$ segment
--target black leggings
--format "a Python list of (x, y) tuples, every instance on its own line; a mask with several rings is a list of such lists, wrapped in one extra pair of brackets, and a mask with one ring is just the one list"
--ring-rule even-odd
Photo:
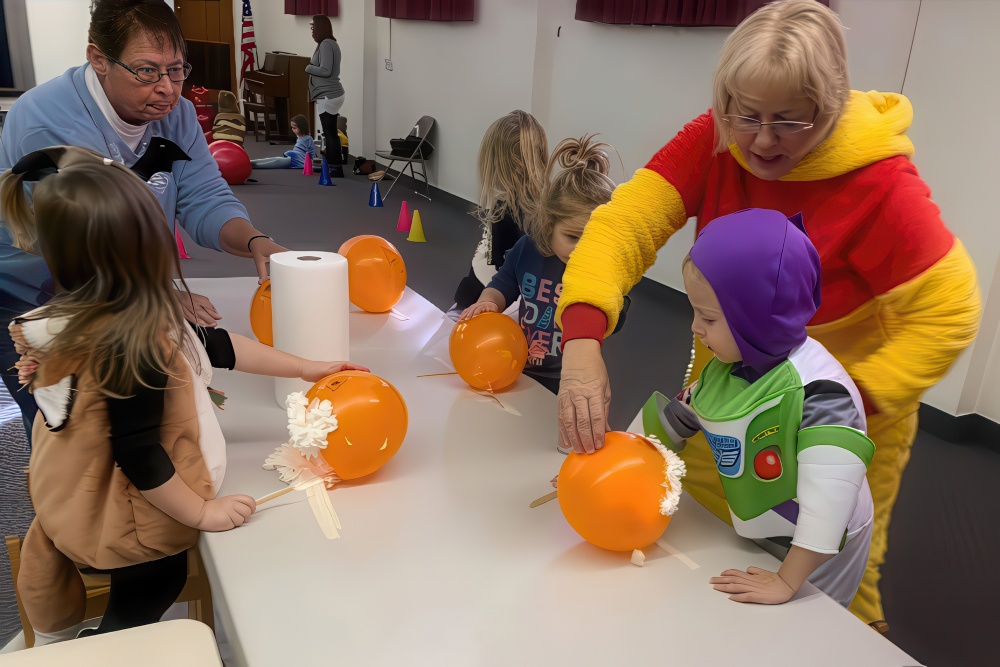
[(340, 138), (338, 128), (338, 122), (339, 114), (331, 114), (327, 112), (322, 112), (319, 117), (322, 126), (325, 139), (326, 153), (326, 157), (329, 164), (337, 164), (339, 165), (344, 163)]
[(83, 631), (82, 636), (90, 634), (101, 634), (157, 622), (176, 600), (185, 584), (187, 575), (187, 552), (183, 551), (177, 554), (148, 562), (106, 571), (110, 576), (110, 591), (109, 602), (101, 623), (97, 630)]

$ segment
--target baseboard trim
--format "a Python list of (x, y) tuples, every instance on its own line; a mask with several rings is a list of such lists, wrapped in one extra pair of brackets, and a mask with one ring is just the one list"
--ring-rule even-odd
[(970, 414), (955, 416), (927, 404), (921, 404), (919, 411), (919, 427), (929, 434), (946, 441), (957, 444), (971, 444), (985, 447), (1000, 453), (1000, 424), (978, 414)]

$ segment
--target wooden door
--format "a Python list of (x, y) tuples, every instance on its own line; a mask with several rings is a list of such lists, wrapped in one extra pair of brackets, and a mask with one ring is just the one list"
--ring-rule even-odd
[[(189, 43), (189, 57), (200, 58), (203, 62), (191, 62), (201, 72), (216, 72), (228, 70), (230, 82), (229, 89), (236, 93), (235, 56), (239, 51), (236, 47), (233, 0), (175, 0), (175, 12), (181, 25), (183, 34)], [(217, 80), (218, 76), (212, 76), (213, 80)]]

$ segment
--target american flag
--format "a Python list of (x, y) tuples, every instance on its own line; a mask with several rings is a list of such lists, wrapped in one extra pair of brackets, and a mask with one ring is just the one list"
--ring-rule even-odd
[(242, 42), (241, 49), (243, 57), (241, 72), (241, 78), (245, 76), (247, 72), (256, 70), (257, 52), (257, 48), (250, 0), (243, 0), (242, 19)]

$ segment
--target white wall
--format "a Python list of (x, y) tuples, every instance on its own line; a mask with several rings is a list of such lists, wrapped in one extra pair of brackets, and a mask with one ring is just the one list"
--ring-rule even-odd
[[(476, 7), (476, 20), (472, 22), (440, 22), (393, 20), (376, 17), (377, 39), (376, 140), (378, 147), (387, 149), (391, 138), (405, 136), (422, 115), (435, 117), (437, 126), (432, 141), (435, 147), (434, 159), (429, 162), (430, 183), (470, 201), (477, 201), (475, 165), (476, 156), (483, 133), (495, 119), (515, 109), (531, 110), (536, 24), (539, 0), (481, 0)], [(383, 60), (392, 57), (393, 71), (385, 70)]]
[(971, 351), (964, 354), (948, 376), (927, 395), (927, 402), (953, 414), (977, 411), (1000, 422), (1000, 388), (995, 380), (1000, 369), (1000, 352), (996, 346), (1000, 293), (991, 289), (1000, 249), (1000, 229), (997, 225), (995, 198), (1000, 171), (995, 158), (1000, 152), (1000, 136), (991, 128), (990, 111), (1000, 107), (1000, 89), (995, 84), (1000, 58), (1000, 42), (996, 39), (995, 26), (1000, 24), (1000, 2), (973, 0), (922, 0), (904, 92), (914, 103), (915, 117), (910, 135), (916, 147), (914, 162), (929, 185), (949, 227), (962, 240), (976, 264), (984, 297), (987, 301), (986, 312), (979, 338)]
[(25, 0), (32, 60), (35, 74), (35, 84), (39, 85), (62, 74), (69, 68), (83, 64), (86, 58), (87, 31), (90, 21), (90, 3), (79, 0)]
[[(346, 93), (345, 102), (341, 112), (348, 120), (348, 136), (351, 143), (351, 154), (357, 154), (365, 129), (364, 96), (365, 38), (365, 15), (367, 2), (345, 0), (340, 3), (340, 16), (331, 18), (334, 35), (341, 47), (342, 61), (340, 77)], [(284, 14), (284, 3), (277, 0), (256, 0), (251, 3), (259, 58), (258, 65), (262, 66), (265, 53), (269, 51), (282, 51), (310, 57), (316, 48), (309, 26), (312, 16), (297, 16)], [(234, 0), (234, 24), (237, 48), (237, 74), (242, 62), (238, 49), (242, 41), (242, 1)], [(315, 136), (318, 125), (315, 117), (311, 134)], [(354, 145), (355, 138), (360, 142), (358, 146)]]

